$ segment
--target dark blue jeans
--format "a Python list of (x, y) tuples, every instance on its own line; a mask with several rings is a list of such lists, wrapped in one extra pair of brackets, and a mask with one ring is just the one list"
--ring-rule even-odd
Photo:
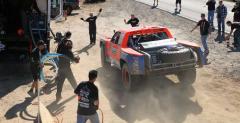
[(213, 28), (214, 26), (214, 17), (215, 11), (213, 10), (209, 10), (208, 13), (208, 21)]
[(224, 37), (225, 35), (225, 18), (217, 18), (218, 26), (218, 35)]

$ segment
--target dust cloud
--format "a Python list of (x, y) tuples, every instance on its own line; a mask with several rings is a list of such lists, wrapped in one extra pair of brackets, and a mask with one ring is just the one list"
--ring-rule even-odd
[(101, 77), (99, 79), (100, 87), (104, 94), (107, 98), (109, 102), (114, 113), (129, 123), (134, 123), (135, 121), (150, 120), (156, 123), (179, 123), (185, 121), (186, 117), (190, 114), (196, 115), (202, 113), (202, 107), (196, 102), (191, 100), (191, 97), (194, 96), (195, 92), (194, 88), (191, 86), (185, 86), (181, 83), (177, 84), (170, 79), (163, 76), (156, 77), (154, 78), (150, 78), (146, 81), (139, 81), (139, 85), (137, 90), (133, 92), (127, 92), (123, 89), (119, 70), (115, 69), (105, 70), (103, 67), (98, 69)]

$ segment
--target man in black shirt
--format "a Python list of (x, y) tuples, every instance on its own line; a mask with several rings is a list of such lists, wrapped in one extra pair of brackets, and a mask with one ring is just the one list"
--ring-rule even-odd
[(31, 88), (28, 92), (31, 96), (33, 93), (33, 89), (35, 89), (35, 95), (38, 91), (38, 80), (40, 80), (40, 74), (42, 67), (43, 69), (43, 65), (40, 61), (43, 55), (45, 55), (47, 51), (46, 52), (46, 47), (44, 41), (40, 40), (39, 42), (38, 40), (37, 47), (34, 49), (33, 50), (31, 54), (31, 62), (30, 66), (32, 75), (34, 80), (32, 84)]
[(97, 87), (94, 83), (96, 81), (98, 72), (96, 70), (92, 70), (91, 72), (90, 70), (88, 77), (89, 77), (89, 81), (83, 82), (81, 82), (75, 90), (74, 93), (78, 95), (78, 102), (77, 119), (77, 123), (86, 123), (87, 120), (90, 120), (91, 122), (92, 123), (99, 123), (99, 118), (97, 113), (96, 110), (98, 110), (99, 104), (98, 88)]
[(131, 24), (132, 27), (135, 27), (139, 26), (139, 19), (136, 17), (135, 16), (133, 13), (131, 16), (131, 20), (130, 18), (127, 22), (125, 18), (124, 20), (125, 24)]
[(96, 42), (96, 21), (98, 17), (102, 11), (102, 9), (100, 9), (98, 15), (97, 16), (93, 16), (93, 13), (90, 13), (90, 17), (85, 20), (82, 18), (80, 19), (83, 20), (84, 22), (88, 22), (89, 24), (89, 30), (90, 40), (90, 44), (95, 44)]
[(209, 27), (210, 29), (210, 25), (209, 23), (205, 18), (205, 14), (201, 14), (201, 19), (197, 24), (191, 31), (191, 32), (195, 30), (198, 26), (200, 26), (200, 30), (201, 40), (203, 47), (204, 51), (204, 55), (207, 63), (207, 57), (209, 53), (209, 49), (207, 44), (207, 40), (209, 33), (210, 35)]
[(240, 22), (240, 1), (237, 1), (236, 4), (232, 10), (233, 13), (234, 11), (233, 22)]
[(65, 47), (65, 43), (68, 41), (73, 42), (70, 40), (72, 33), (69, 31), (68, 30), (65, 34), (63, 39), (59, 39), (57, 51), (57, 53), (60, 53), (63, 48)]
[(207, 0), (209, 1), (205, 4), (208, 6), (208, 21), (214, 30), (214, 17), (215, 9), (216, 1), (214, 0)]
[(229, 40), (233, 32), (234, 32), (234, 44), (233, 42), (234, 48), (239, 48), (240, 46), (240, 22), (233, 22), (229, 21), (228, 20), (227, 25), (231, 27), (231, 29), (230, 33), (226, 38), (226, 40)]
[(64, 46), (59, 51), (59, 53), (64, 55), (64, 56), (59, 58), (59, 61), (58, 66), (59, 64), (58, 77), (56, 79), (57, 86), (56, 101), (60, 101), (61, 97), (62, 99), (61, 94), (64, 82), (66, 78), (68, 79), (71, 85), (74, 89), (77, 87), (77, 84), (72, 71), (70, 65), (71, 65), (71, 61), (73, 61), (77, 63), (79, 63), (80, 58), (78, 57), (74, 57), (74, 55), (72, 51), (72, 45), (73, 45), (71, 40), (67, 40), (64, 42)]

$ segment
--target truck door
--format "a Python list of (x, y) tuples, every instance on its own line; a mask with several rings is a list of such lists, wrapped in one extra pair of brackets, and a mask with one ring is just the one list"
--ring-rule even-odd
[(121, 36), (121, 32), (116, 32), (112, 38), (111, 40), (110, 47), (111, 47), (110, 50), (111, 48), (110, 54), (111, 64), (112, 64), (117, 67), (120, 67), (120, 63), (121, 49), (121, 44), (120, 46), (119, 41)]

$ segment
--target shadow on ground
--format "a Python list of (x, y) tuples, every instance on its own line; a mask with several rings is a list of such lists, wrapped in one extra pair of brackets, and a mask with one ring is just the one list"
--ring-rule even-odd
[(10, 93), (20, 86), (28, 84), (32, 82), (32, 79), (31, 74), (29, 70), (30, 70), (29, 65), (27, 64), (5, 63), (0, 63), (0, 72), (1, 70), (0, 77), (0, 98), (1, 98)]
[(61, 102), (59, 102), (55, 101), (48, 105), (47, 108), (52, 115), (55, 116), (60, 115), (63, 111), (64, 113), (65, 104), (72, 100), (76, 98), (76, 95), (74, 95), (65, 100)]
[(73, 52), (75, 53), (73, 54), (77, 53), (75, 54), (79, 54), (86, 53), (88, 56), (89, 54), (88, 50), (92, 48), (94, 45), (88, 45), (84, 47), (80, 50), (78, 51)]
[(36, 98), (34, 97), (26, 97), (24, 101), (20, 103), (15, 105), (8, 110), (5, 115), (4, 115), (7, 120), (12, 119), (18, 117), (17, 113), (19, 113), (19, 115), (23, 120), (30, 121), (34, 121), (36, 118), (36, 116), (33, 116), (26, 111), (28, 110), (26, 110), (28, 106), (32, 104), (32, 101)]
[(202, 107), (196, 102), (191, 100), (190, 97), (194, 96), (195, 92), (194, 88), (192, 86), (184, 87), (179, 84), (174, 84), (173, 81), (165, 77), (157, 77), (149, 80), (143, 84), (139, 90), (135, 92), (127, 93), (123, 91), (119, 80), (122, 79), (118, 77), (122, 74), (117, 70), (112, 69), (107, 71), (103, 68), (99, 68), (98, 71), (101, 74), (98, 76), (104, 76), (104, 78), (99, 78), (100, 87), (104, 94), (108, 99), (111, 105), (112, 110), (122, 119), (129, 123), (134, 123), (135, 121), (139, 121), (143, 120), (148, 119), (155, 123), (180, 123), (184, 122), (187, 116), (191, 114), (196, 115), (202, 113)]

